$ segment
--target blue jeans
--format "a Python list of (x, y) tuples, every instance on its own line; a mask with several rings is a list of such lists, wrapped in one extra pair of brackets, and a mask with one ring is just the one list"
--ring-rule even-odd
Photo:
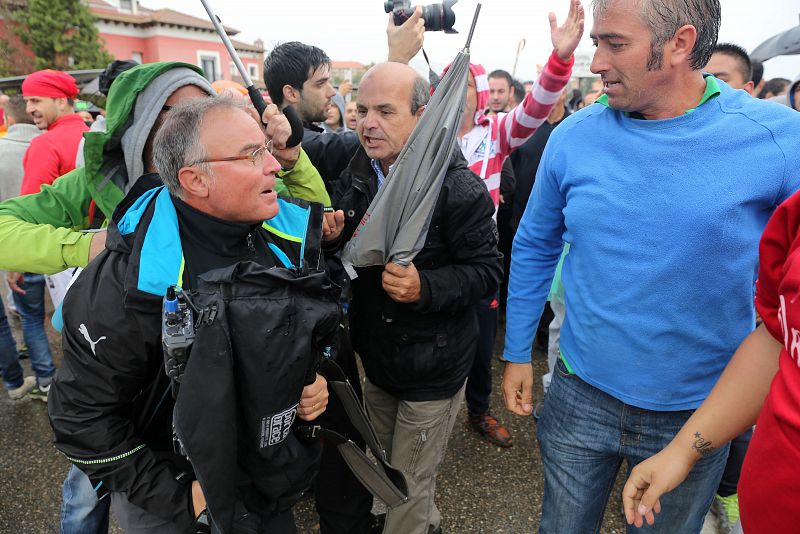
[(23, 383), (23, 370), (18, 361), (19, 355), (16, 347), (16, 343), (12, 335), (7, 319), (2, 299), (0, 299), (0, 374), (6, 387), (12, 389), (20, 387)]
[(98, 500), (97, 495), (88, 477), (73, 464), (68, 472), (63, 485), (62, 494), (63, 499), (61, 509), (61, 534), (107, 534), (109, 523), (109, 509), (111, 500), (107, 495), (102, 499)]
[[(604, 512), (619, 469), (623, 460), (627, 461), (628, 469), (660, 451), (669, 443), (689, 417), (693, 411), (664, 412), (647, 410), (627, 405), (568, 373), (563, 362), (559, 357), (546, 399), (537, 432), (545, 473), (545, 482), (540, 533), (600, 533)], [(728, 454), (727, 444), (699, 461), (681, 486), (661, 497), (662, 512), (656, 516), (655, 526), (638, 529), (630, 525), (627, 532), (698, 533), (720, 481)]]
[(45, 308), (45, 282), (44, 275), (39, 274), (25, 273), (24, 277), (25, 281), (20, 286), (26, 291), (26, 295), (13, 294), (15, 305), (20, 315), (24, 339), (27, 346), (32, 367), (40, 386), (48, 386), (52, 380), (56, 370), (54, 366), (49, 344), (44, 326)]

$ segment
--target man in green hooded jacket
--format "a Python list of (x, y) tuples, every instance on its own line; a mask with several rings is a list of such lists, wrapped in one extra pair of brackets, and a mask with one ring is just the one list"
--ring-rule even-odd
[[(4, 244), (0, 254), (0, 268), (12, 271), (27, 271), (51, 274), (72, 267), (82, 267), (104, 248), (105, 236), (103, 232), (87, 234), (88, 229), (102, 227), (119, 202), (140, 176), (154, 170), (150, 153), (152, 140), (165, 111), (185, 98), (216, 94), (196, 66), (174, 62), (162, 62), (138, 66), (120, 75), (110, 90), (107, 102), (106, 132), (86, 132), (84, 148), (85, 167), (77, 169), (56, 180), (52, 186), (43, 186), (39, 193), (16, 198), (0, 203), (0, 239)], [(283, 186), (278, 192), (331, 205), (316, 171), (303, 151), (285, 150), (275, 152), (284, 169), (281, 175)]]

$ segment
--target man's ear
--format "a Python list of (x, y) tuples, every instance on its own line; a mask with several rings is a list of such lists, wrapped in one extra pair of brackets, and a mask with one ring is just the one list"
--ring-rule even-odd
[(180, 168), (178, 175), (178, 179), (182, 189), (187, 196), (201, 198), (208, 198), (210, 191), (210, 185), (211, 181), (210, 176), (203, 172), (196, 166), (189, 166)]
[(755, 90), (754, 86), (754, 82), (751, 80), (745, 84), (743, 88), (746, 92), (752, 96), (754, 95), (754, 90)]
[(684, 63), (688, 63), (695, 45), (697, 38), (697, 31), (695, 27), (687, 24), (678, 28), (673, 37), (666, 45), (665, 55), (672, 67), (676, 67)]
[(69, 104), (67, 98), (63, 97), (59, 97), (54, 99), (56, 101), (56, 105), (60, 113), (64, 113), (75, 112), (74, 107)]
[(415, 116), (417, 120), (421, 117), (425, 110), (427, 106), (428, 105), (424, 105), (420, 107), (419, 107), (415, 114), (413, 115)]
[(288, 84), (285, 84), (282, 89), (285, 104), (289, 104), (292, 105), (297, 104), (300, 98), (300, 91)]

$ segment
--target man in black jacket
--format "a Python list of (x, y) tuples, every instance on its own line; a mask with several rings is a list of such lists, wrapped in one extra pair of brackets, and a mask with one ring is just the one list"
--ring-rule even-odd
[[(201, 99), (179, 104), (167, 116), (154, 142), (154, 159), (167, 188), (155, 173), (142, 177), (117, 209), (109, 227), (106, 248), (83, 272), (64, 301), (63, 362), (53, 386), (49, 411), (57, 448), (87, 474), (100, 493), (110, 493), (115, 515), (127, 533), (169, 533), (186, 530), (206, 506), (205, 496), (217, 489), (207, 477), (201, 486), (200, 465), (208, 456), (190, 453), (193, 465), (174, 451), (171, 385), (165, 373), (162, 346), (162, 300), (169, 286), (176, 284), (189, 291), (198, 287), (201, 275), (243, 262), (268, 268), (295, 265), (322, 272), (319, 244), (322, 227), (322, 206), (279, 200), (273, 190), (280, 166), (257, 122), (234, 101), (223, 99)], [(298, 442), (288, 430), (295, 417), (312, 421), (324, 411), (328, 398), (325, 380), (321, 377), (304, 387), (315, 357), (311, 350), (277, 351), (268, 333), (259, 338), (250, 330), (262, 322), (262, 316), (246, 316), (224, 345), (234, 348), (231, 359), (254, 338), (260, 339), (259, 354), (274, 357), (275, 374), (261, 374), (263, 391), (286, 396), (268, 420), (269, 444), (261, 443), (261, 463), (235, 466), (227, 479), (236, 489), (228, 494), (241, 499), (235, 510), (209, 510), (214, 523), (225, 515), (254, 523), (255, 532), (294, 532), (290, 505), (309, 486), (318, 452)], [(214, 386), (192, 390), (184, 380), (193, 372), (192, 364), (206, 349), (199, 336), (215, 323), (213, 317), (199, 331), (180, 393), (195, 395), (214, 394)], [(271, 493), (260, 490), (256, 474), (265, 465), (273, 466), (282, 483), (273, 485)], [(244, 428), (228, 419), (225, 426), (199, 437), (214, 444), (230, 428)], [(279, 227), (294, 210), (306, 212), (294, 219), (308, 222), (302, 228)], [(235, 448), (217, 451), (218, 461), (244, 456)], [(209, 403), (200, 407), (210, 419), (219, 407)], [(318, 306), (331, 310), (335, 320), (337, 309), (333, 298)], [(237, 391), (219, 390), (220, 400), (237, 398)], [(289, 461), (266, 463), (279, 450)], [(210, 376), (221, 389), (224, 378), (215, 374)], [(294, 366), (294, 371), (279, 371), (287, 362)], [(246, 382), (249, 377), (239, 377), (234, 383)], [(196, 444), (196, 436), (182, 445)]]
[(327, 118), (327, 109), (331, 104), (331, 98), (337, 93), (330, 82), (331, 61), (324, 51), (317, 47), (297, 42), (288, 42), (276, 46), (264, 61), (264, 80), (272, 100), (281, 110), (292, 104), (304, 123), (303, 147), (312, 163), (318, 170), (330, 192), (359, 145), (336, 133), (327, 133), (313, 123), (324, 122)]
[[(406, 268), (389, 262), (386, 266), (358, 269), (358, 276), (352, 283), (352, 300), (349, 310), (352, 343), (362, 360), (366, 374), (365, 397), (366, 407), (393, 465), (403, 470), (409, 484), (410, 502), (387, 512), (384, 534), (425, 534), (439, 531), (441, 517), (433, 502), (436, 475), (464, 393), (465, 380), (472, 364), (478, 332), (475, 306), (480, 299), (496, 291), (502, 272), (502, 256), (498, 253), (496, 227), (492, 219), (494, 208), (484, 184), (468, 167), (459, 149), (455, 149), (432, 218), (424, 248)], [(344, 213), (344, 229), (338, 240), (328, 239), (334, 249), (349, 240), (423, 112), (429, 95), (428, 84), (404, 63), (385, 63), (373, 67), (362, 77), (357, 104), (358, 115), (357, 132), (362, 145), (342, 176), (332, 204)]]
[[(335, 184), (358, 147), (357, 139), (334, 133), (327, 133), (312, 123), (324, 121), (327, 117), (326, 110), (336, 92), (330, 83), (331, 61), (322, 49), (298, 42), (288, 42), (276, 46), (264, 61), (264, 79), (273, 102), (281, 108), (292, 105), (303, 120), (304, 130), (302, 145), (311, 162), (321, 175), (327, 190), (333, 192)], [(356, 478), (346, 464), (333, 443), (326, 443), (324, 449), (320, 470), (314, 485), (315, 504), (320, 517), (321, 534), (368, 534), (372, 529), (372, 496)], [(361, 397), (360, 376), (344, 324), (336, 360), (347, 375), (357, 394)], [(335, 402), (320, 423), (347, 435), (364, 450), (365, 443), (349, 420), (341, 404)], [(327, 261), (332, 279), (344, 289), (349, 282), (338, 258), (331, 255)]]

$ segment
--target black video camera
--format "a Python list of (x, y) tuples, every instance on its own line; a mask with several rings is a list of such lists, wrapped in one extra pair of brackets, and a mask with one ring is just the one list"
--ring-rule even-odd
[[(452, 7), (458, 0), (444, 0), (442, 3), (423, 6), (423, 12), (422, 16), (425, 24), (425, 31), (443, 31), (446, 33), (459, 33), (452, 28), (455, 23), (455, 14)], [(413, 15), (415, 8), (411, 6), (410, 0), (385, 0), (384, 7), (386, 13), (393, 12), (395, 25), (401, 25)]]

